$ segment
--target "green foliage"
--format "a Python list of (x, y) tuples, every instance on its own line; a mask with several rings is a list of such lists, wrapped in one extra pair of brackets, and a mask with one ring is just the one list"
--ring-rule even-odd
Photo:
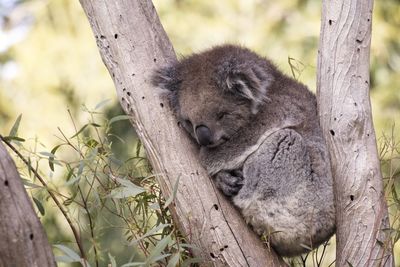
[[(390, 134), (384, 134), (379, 141), (379, 150), (381, 161), (381, 168), (382, 170), (385, 188), (385, 195), (389, 209), (390, 219), (390, 228), (385, 230), (390, 232), (392, 244), (398, 244), (400, 237), (400, 140), (395, 138), (395, 127), (393, 126)], [(388, 241), (380, 240), (382, 246), (389, 246)], [(400, 261), (399, 255), (395, 254), (396, 263)]]
[[(34, 138), (34, 150), (29, 149), (29, 139), (25, 143), (9, 138), (8, 140), (16, 144), (26, 160), (37, 173), (21, 169), (25, 183), (41, 218), (46, 216), (46, 210), (52, 206), (54, 199), (47, 194), (51, 191), (60, 204), (59, 209), (65, 210), (68, 227), (63, 227), (64, 234), (74, 228), (79, 230), (80, 236), (71, 242), (70, 237), (63, 241), (56, 241), (55, 250), (57, 261), (70, 264), (79, 263), (83, 266), (104, 266), (108, 264), (115, 266), (169, 266), (184, 265), (194, 261), (190, 256), (190, 249), (178, 232), (167, 208), (173, 202), (177, 191), (178, 183), (174, 186), (172, 195), (165, 201), (161, 195), (155, 177), (143, 151), (142, 144), (138, 140), (132, 156), (126, 159), (118, 158), (112, 151), (113, 142), (108, 138), (117, 136), (113, 128), (119, 122), (130, 118), (125, 115), (119, 115), (107, 120), (100, 111), (86, 109), (89, 121), (78, 128), (70, 112), (70, 116), (75, 132), (69, 138), (60, 127), (58, 137), (59, 143), (49, 150), (39, 151), (35, 148), (41, 143)], [(19, 116), (9, 136), (15, 136), (22, 118)], [(61, 173), (61, 180), (55, 182), (52, 178), (55, 173)], [(37, 185), (39, 176), (39, 181), (44, 180), (42, 186)], [(117, 142), (123, 142), (120, 137)]]

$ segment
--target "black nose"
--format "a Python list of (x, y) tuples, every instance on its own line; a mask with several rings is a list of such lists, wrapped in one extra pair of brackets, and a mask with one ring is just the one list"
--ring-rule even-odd
[(210, 144), (211, 144), (211, 132), (209, 128), (203, 125), (199, 125), (201, 126), (197, 126), (195, 131), (196, 133), (197, 138), (198, 142), (201, 146), (206, 146)]

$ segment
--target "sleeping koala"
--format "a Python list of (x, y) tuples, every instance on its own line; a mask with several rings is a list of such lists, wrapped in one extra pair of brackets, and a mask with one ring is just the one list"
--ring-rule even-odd
[(194, 54), (155, 72), (152, 79), (154, 85), (167, 90), (171, 106), (179, 122), (200, 146), (200, 161), (214, 179), (216, 185), (240, 210), (245, 219), (259, 235), (265, 235), (274, 249), (282, 256), (295, 256), (315, 248), (335, 233), (335, 214), (331, 173), (327, 149), (324, 142), (318, 120), (315, 96), (303, 85), (283, 74), (270, 62), (245, 48), (232, 45), (223, 45), (198, 54)]

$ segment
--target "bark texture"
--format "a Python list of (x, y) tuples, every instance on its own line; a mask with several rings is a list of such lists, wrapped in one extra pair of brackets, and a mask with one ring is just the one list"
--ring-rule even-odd
[(0, 213), (1, 217), (0, 222), (0, 231), (1, 235), (0, 242), (0, 267), (18, 266), (19, 267), (39, 267), (56, 266), (53, 254), (45, 233), (23, 185), (14, 163), (2, 143), (0, 141)]
[(180, 176), (175, 202), (170, 207), (175, 220), (179, 225), (188, 242), (196, 245), (199, 249), (192, 252), (204, 259), (203, 266), (280, 266), (284, 264), (272, 251), (268, 251), (257, 236), (249, 229), (239, 214), (233, 207), (215, 188), (204, 170), (198, 163), (196, 148), (178, 126), (165, 100), (160, 95), (160, 91), (150, 85), (150, 75), (154, 69), (176, 59), (174, 50), (160, 22), (152, 2), (148, 0), (138, 1), (125, 0), (117, 1), (98, 0), (100, 1), (79, 0), (90, 22), (102, 59), (114, 81), (120, 103), (127, 114), (132, 116), (132, 121), (144, 145), (155, 172), (159, 174), (158, 178), (163, 194), (167, 198), (172, 193), (172, 189)]
[(388, 229), (389, 227), (388, 212), (384, 196), (382, 178), (377, 150), (375, 133), (372, 120), (369, 93), (369, 60), (373, 0), (335, 1), (323, 0), (319, 57), (318, 58), (318, 80), (317, 88), (320, 119), (331, 157), (335, 194), (337, 230), (337, 266), (393, 266), (392, 246)]

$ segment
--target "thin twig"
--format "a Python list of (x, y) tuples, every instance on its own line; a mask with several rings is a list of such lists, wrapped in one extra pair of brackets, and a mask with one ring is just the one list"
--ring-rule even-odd
[(329, 240), (327, 241), (323, 244), (323, 248), (321, 256), (319, 260), (318, 259), (316, 255), (317, 265), (318, 267), (322, 266), (322, 262), (325, 255), (326, 249), (329, 243)]
[(99, 267), (98, 256), (94, 234), (94, 225), (88, 208), (87, 203), (87, 199), (84, 198), (81, 188), (78, 185), (78, 188), (81, 198), (83, 202), (84, 208), (86, 211), (88, 218), (89, 222), (90, 230), (91, 237), (93, 241), (93, 246), (95, 257), (96, 267)]

